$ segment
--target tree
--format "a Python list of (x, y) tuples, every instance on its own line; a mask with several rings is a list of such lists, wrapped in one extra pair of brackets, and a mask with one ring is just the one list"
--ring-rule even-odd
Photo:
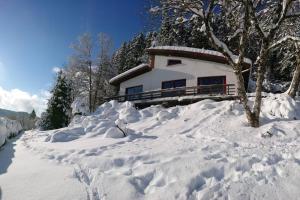
[(170, 46), (174, 44), (174, 36), (172, 26), (173, 26), (172, 21), (168, 8), (163, 4), (162, 9), (162, 19), (161, 26), (160, 28), (158, 37), (159, 45), (165, 45)]
[(93, 68), (92, 70), (93, 60), (92, 54), (93, 48), (93, 43), (91, 35), (88, 33), (86, 33), (84, 34), (78, 38), (78, 42), (77, 43), (72, 45), (72, 47), (75, 51), (74, 55), (71, 57), (72, 61), (71, 60), (72, 64), (71, 66), (81, 73), (76, 73), (76, 75), (82, 79), (85, 87), (89, 94), (89, 109), (91, 113), (93, 111), (92, 107), (93, 103), (92, 101), (93, 89), (93, 84), (92, 86), (93, 80)]
[(204, 29), (202, 29), (203, 25), (203, 21), (198, 17), (196, 17), (190, 21), (191, 31), (191, 35), (189, 39), (189, 45), (190, 47), (199, 48), (210, 49), (211, 47), (209, 43), (208, 38), (206, 37)]
[(113, 64), (118, 70), (118, 74), (122, 73), (128, 69), (126, 65), (127, 61), (127, 56), (128, 46), (126, 42), (124, 42), (121, 46), (114, 54), (112, 60)]
[(30, 119), (32, 119), (32, 120), (36, 119), (36, 113), (34, 109), (33, 110), (30, 115)]
[(111, 56), (112, 42), (111, 38), (107, 35), (101, 32), (98, 36), (98, 41), (100, 49), (99, 50), (99, 55), (98, 53), (96, 64), (97, 64), (95, 80), (94, 98), (93, 105), (93, 110), (95, 110), (97, 106), (104, 102), (104, 97), (110, 96), (114, 94), (114, 90), (111, 85), (107, 82), (117, 73), (117, 70), (112, 64)]
[(64, 127), (68, 125), (70, 121), (71, 105), (72, 101), (71, 96), (71, 87), (68, 81), (62, 71), (60, 71), (57, 75), (56, 83), (54, 87), (51, 92), (52, 93), (52, 97), (50, 98), (48, 102), (48, 106), (46, 111), (42, 116), (41, 120), (40, 125), (43, 130), (47, 130), (56, 129)]
[[(258, 1), (250, 0), (226, 1), (212, 0), (208, 2), (204, 0), (200, 1), (190, 0), (162, 0), (162, 4), (169, 9), (184, 9), (191, 16), (195, 15), (204, 20), (205, 32), (213, 47), (224, 55), (233, 69), (238, 81), (237, 86), (237, 90), (245, 111), (248, 121), (252, 127), (258, 127), (261, 107), (263, 84), (265, 76), (267, 59), (273, 44), (279, 38), (276, 38), (278, 31), (286, 19), (293, 17), (299, 18), (299, 14), (293, 14), (293, 4), (295, 0), (275, 1)], [(253, 65), (257, 68), (256, 77), (255, 99), (253, 109), (248, 104), (248, 98), (244, 84), (243, 71), (243, 63), (246, 55), (247, 43), (249, 41), (249, 36), (252, 32), (256, 32), (260, 42), (260, 49), (259, 53)], [(231, 29), (226, 36), (218, 37), (217, 33), (213, 28), (213, 16), (223, 14), (222, 19), (224, 24), (230, 24)], [(237, 46), (231, 47), (227, 44), (224, 38), (236, 38)]]

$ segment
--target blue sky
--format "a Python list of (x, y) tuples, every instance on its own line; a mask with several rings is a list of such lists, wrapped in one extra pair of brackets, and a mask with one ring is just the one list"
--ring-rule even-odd
[(119, 47), (120, 43), (131, 38), (134, 34), (144, 30), (145, 18), (141, 15), (145, 10), (145, 2), (142, 0), (0, 0), (0, 41), (0, 86), (9, 90), (15, 88), (32, 93), (37, 93), (42, 89), (48, 89), (54, 77), (50, 70), (55, 66), (60, 66), (66, 63), (67, 59), (71, 54), (70, 44), (75, 41), (79, 35), (85, 32), (91, 32), (94, 36), (100, 32), (104, 32), (108, 34), (113, 38), (115, 47)]
[[(41, 95), (41, 90), (49, 90), (54, 78), (52, 71), (53, 67), (64, 65), (71, 54), (70, 44), (76, 41), (77, 37), (84, 32), (91, 32), (95, 37), (97, 33), (104, 32), (111, 36), (114, 41), (115, 48), (119, 47), (122, 42), (128, 40), (141, 31), (145, 30), (144, 26), (147, 18), (144, 14), (146, 10), (145, 5), (146, 0), (0, 0), (0, 93), (2, 91), (0, 95), (0, 107), (9, 109), (13, 109), (14, 105), (9, 106), (3, 103), (4, 101), (9, 102), (6, 98), (15, 98), (15, 92), (11, 91), (16, 88), (21, 92), (25, 92), (32, 98), (34, 94)], [(5, 96), (3, 90), (7, 93)]]

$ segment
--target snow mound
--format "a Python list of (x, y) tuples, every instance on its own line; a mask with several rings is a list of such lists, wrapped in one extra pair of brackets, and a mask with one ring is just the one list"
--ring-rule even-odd
[(104, 135), (105, 138), (120, 138), (124, 137), (124, 136), (123, 132), (119, 129), (115, 127), (112, 127), (108, 129)]
[(53, 143), (58, 142), (66, 142), (71, 141), (77, 139), (82, 135), (84, 134), (84, 129), (81, 127), (75, 127), (71, 128), (66, 128), (60, 129), (56, 131), (53, 132), (53, 134), (49, 135), (46, 139), (45, 141), (48, 142), (48, 141)]
[(6, 139), (10, 137), (15, 136), (20, 133), (23, 129), (20, 123), (20, 122), (13, 120), (8, 119), (3, 117), (0, 117), (0, 146), (1, 146), (5, 143)]
[[(86, 199), (102, 199), (104, 194), (107, 199), (208, 199), (230, 199), (234, 200), (253, 199), (279, 200), (284, 199), (298, 200), (300, 195), (300, 125), (299, 121), (293, 119), (297, 114), (299, 107), (299, 103), (283, 95), (269, 95), (263, 99), (262, 116), (263, 122), (259, 128), (252, 128), (246, 121), (245, 114), (241, 105), (238, 100), (217, 102), (210, 100), (201, 101), (190, 105), (167, 108), (159, 106), (154, 106), (141, 110), (136, 110), (131, 102), (119, 103), (115, 101), (108, 102), (100, 106), (95, 113), (88, 116), (76, 116), (69, 127), (60, 130), (41, 132), (27, 132), (23, 138), (27, 148), (44, 158), (65, 165), (75, 166), (74, 176), (86, 189), (88, 195)], [(252, 98), (248, 104), (253, 105)], [(123, 131), (127, 134), (125, 138)]]
[(288, 119), (291, 120), (299, 119), (299, 110), (298, 110), (296, 101), (287, 95), (283, 94), (279, 94), (275, 95), (271, 95), (263, 100), (262, 109), (262, 114), (274, 116), (273, 117)]
[(178, 108), (174, 108), (169, 111), (164, 110), (159, 106), (152, 106), (148, 108), (141, 110), (137, 110), (131, 102), (118, 103), (117, 101), (111, 101), (103, 104), (97, 108), (96, 112), (90, 115), (86, 116), (75, 116), (72, 121), (68, 127), (49, 132), (49, 136), (44, 141), (53, 143), (60, 142), (67, 142), (78, 139), (82, 137), (91, 138), (100, 136), (104, 138), (123, 138), (125, 133), (125, 135), (132, 134), (136, 136), (141, 133), (130, 132), (127, 128), (127, 124), (135, 123), (143, 119), (149, 118), (155, 116), (159, 122), (160, 121), (169, 120), (177, 116)]

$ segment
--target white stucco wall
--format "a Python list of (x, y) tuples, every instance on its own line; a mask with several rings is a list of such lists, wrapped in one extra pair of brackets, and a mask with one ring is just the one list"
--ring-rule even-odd
[[(159, 56), (155, 56), (155, 66), (153, 70), (139, 76), (135, 77), (120, 84), (120, 89), (119, 94), (124, 96), (126, 88), (141, 85), (143, 85), (143, 91), (160, 90), (162, 85), (162, 82), (165, 81), (181, 79), (186, 79), (186, 86), (189, 87), (193, 86), (197, 86), (197, 81), (198, 77), (219, 76), (226, 76), (226, 84), (236, 84), (236, 78), (231, 67), (227, 65), (213, 62), (194, 59), (186, 58), (175, 57)], [(167, 66), (168, 59), (178, 59), (182, 60), (182, 64)]]

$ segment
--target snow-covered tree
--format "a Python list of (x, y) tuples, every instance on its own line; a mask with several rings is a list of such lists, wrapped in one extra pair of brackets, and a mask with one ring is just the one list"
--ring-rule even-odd
[(98, 106), (104, 102), (104, 97), (106, 97), (114, 95), (115, 93), (114, 89), (108, 82), (113, 76), (117, 74), (117, 68), (112, 65), (111, 54), (112, 44), (112, 40), (107, 34), (101, 33), (98, 35), (99, 53), (96, 60), (96, 66), (97, 66), (95, 74), (95, 84), (93, 98), (94, 98), (93, 103), (93, 111), (95, 110), (97, 106)]
[(90, 112), (92, 111), (92, 107), (93, 81), (93, 71), (92, 67), (93, 63), (93, 43), (91, 35), (89, 33), (85, 33), (78, 38), (78, 42), (72, 45), (72, 49), (75, 51), (71, 58), (70, 67), (73, 68), (72, 72), (75, 72), (75, 76), (77, 80), (73, 80), (73, 82), (77, 82), (78, 84), (78, 80), (82, 81), (79, 83), (82, 87), (79, 89), (86, 91), (88, 91), (89, 97), (89, 106)]
[(43, 130), (47, 130), (56, 129), (64, 127), (68, 125), (70, 121), (71, 105), (72, 101), (71, 96), (71, 88), (70, 84), (66, 78), (62, 71), (57, 74), (57, 77), (55, 85), (51, 92), (53, 94), (52, 95), (48, 102), (48, 106), (46, 112), (42, 114), (42, 116), (39, 125)]
[[(266, 67), (268, 56), (274, 42), (278, 41), (277, 33), (285, 20), (294, 17), (299, 18), (299, 14), (294, 12), (294, 4), (295, 0), (286, 0), (282, 1), (272, 0), (263, 1), (251, 0), (229, 1), (217, 0), (206, 1), (186, 0), (161, 0), (163, 7), (169, 10), (172, 9), (175, 11), (179, 9), (184, 9), (186, 13), (193, 17), (195, 15), (204, 21), (205, 32), (210, 41), (213, 48), (223, 53), (232, 67), (236, 75), (238, 82), (237, 87), (238, 93), (246, 113), (247, 118), (251, 126), (255, 127), (259, 127), (259, 118), (261, 107), (263, 84), (266, 72)], [(256, 58), (254, 64), (257, 69), (256, 74), (256, 86), (255, 90), (256, 94), (253, 109), (248, 104), (248, 99), (245, 86), (244, 88), (243, 68), (243, 64), (246, 53), (247, 42), (249, 42), (249, 36), (252, 32), (256, 32), (260, 43), (260, 49), (259, 54)], [(229, 24), (231, 29), (228, 33), (223, 33), (229, 35), (218, 37), (217, 31), (213, 27), (214, 16), (220, 13), (224, 13), (224, 17), (222, 19), (224, 24)], [(223, 38), (236, 38), (237, 46), (231, 47)], [(237, 57), (233, 55), (237, 53)]]
[(211, 47), (209, 43), (208, 39), (203, 28), (203, 20), (202, 20), (198, 17), (194, 17), (190, 22), (190, 27), (191, 25), (190, 31), (191, 29), (191, 34), (188, 40), (188, 46), (196, 48), (210, 49)]
[(162, 9), (162, 16), (161, 26), (159, 31), (158, 40), (159, 45), (163, 45), (172, 46), (174, 43), (174, 35), (172, 18), (170, 13), (167, 7), (163, 6)]
[(36, 120), (36, 113), (34, 109), (33, 109), (31, 113), (30, 114), (30, 119), (34, 120), (35, 118)]
[(126, 42), (124, 42), (121, 46), (114, 54), (112, 60), (113, 64), (118, 70), (118, 74), (122, 73), (127, 70), (128, 70), (127, 65), (126, 67), (127, 58), (128, 46)]

